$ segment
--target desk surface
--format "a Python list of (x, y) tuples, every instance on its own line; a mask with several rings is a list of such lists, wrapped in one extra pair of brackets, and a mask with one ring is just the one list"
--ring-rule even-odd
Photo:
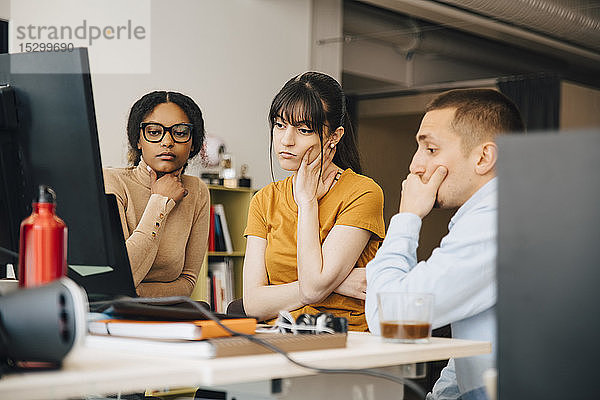
[[(171, 359), (136, 353), (125, 353), (121, 351), (91, 349), (84, 346), (70, 354), (61, 370), (9, 375), (0, 378), (0, 398), (39, 399), (75, 397), (93, 394), (140, 392), (146, 389), (169, 387), (210, 386), (309, 375), (314, 373), (291, 364), (280, 355), (271, 354), (213, 359)], [(399, 344), (383, 343), (380, 337), (354, 332), (349, 334), (347, 348), (290, 353), (298, 360), (318, 367), (340, 368), (367, 368), (406, 364), (457, 357), (465, 357), (491, 352), (491, 343), (451, 339), (433, 338), (430, 344)]]

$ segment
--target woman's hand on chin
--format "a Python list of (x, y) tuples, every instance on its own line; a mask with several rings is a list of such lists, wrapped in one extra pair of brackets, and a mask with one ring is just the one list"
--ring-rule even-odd
[(177, 203), (178, 202), (187, 195), (187, 190), (185, 189), (181, 180), (181, 176), (182, 168), (173, 172), (165, 174), (159, 178), (154, 170), (149, 169), (151, 180), (151, 194), (159, 194), (173, 200)]
[[(319, 150), (317, 146), (312, 146), (307, 150), (303, 157), (299, 168), (296, 174), (293, 186), (293, 193), (295, 202), (299, 207), (316, 202), (328, 192), (332, 185), (338, 168), (332, 168), (332, 162), (335, 151), (335, 146), (331, 146), (331, 142), (327, 142), (322, 153), (317, 156), (314, 160), (310, 161), (310, 155)], [(321, 167), (321, 160), (323, 157), (322, 170)]]

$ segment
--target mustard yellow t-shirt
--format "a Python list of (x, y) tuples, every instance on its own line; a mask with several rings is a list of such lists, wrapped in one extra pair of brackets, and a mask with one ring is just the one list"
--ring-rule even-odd
[[(285, 284), (298, 280), (297, 267), (297, 206), (293, 198), (292, 186), (293, 182), (291, 176), (283, 180), (272, 183), (260, 190), (253, 198), (250, 204), (247, 227), (244, 234), (260, 237), (267, 240), (265, 259), (266, 270), (269, 285)], [(372, 179), (355, 173), (350, 169), (346, 169), (341, 175), (337, 183), (319, 201), (319, 216), (320, 240), (322, 244), (330, 231), (335, 225), (345, 225), (361, 228), (372, 232), (371, 238), (357, 261), (356, 267), (364, 267), (375, 256), (379, 243), (384, 237), (383, 203), (384, 199), (382, 190)], [(327, 312), (339, 317), (347, 317), (350, 330), (363, 331), (368, 330), (364, 313), (364, 301), (333, 293), (320, 303), (308, 305), (291, 312), (294, 318), (303, 313), (315, 314), (319, 312)]]

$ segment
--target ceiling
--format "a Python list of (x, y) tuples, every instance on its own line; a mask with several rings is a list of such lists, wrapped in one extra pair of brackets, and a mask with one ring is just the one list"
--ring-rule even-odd
[[(475, 79), (490, 76), (531, 73), (537, 71), (548, 72), (600, 85), (600, 0), (439, 0), (371, 0), (351, 1), (344, 1), (344, 52), (354, 42), (370, 42), (372, 47), (388, 44), (404, 54), (416, 54), (422, 59), (427, 56), (428, 61), (444, 59), (476, 67), (473, 74)], [(351, 83), (382, 86), (381, 82), (371, 82), (377, 78), (376, 74), (360, 76), (350, 71), (345, 71), (344, 77)], [(452, 79), (451, 75), (442, 75), (441, 79)]]
[(492, 39), (527, 47), (534, 47), (540, 51), (558, 51), (562, 54), (568, 54), (581, 58), (581, 62), (600, 62), (600, 1), (596, 0), (502, 0), (498, 1), (478, 0), (363, 0), (362, 2), (436, 23), (444, 25)]

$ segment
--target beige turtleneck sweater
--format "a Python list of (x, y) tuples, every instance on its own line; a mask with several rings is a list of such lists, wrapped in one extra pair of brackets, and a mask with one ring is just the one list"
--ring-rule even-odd
[(134, 282), (138, 295), (145, 297), (160, 297), (181, 295), (188, 296), (192, 293), (208, 246), (210, 200), (207, 186), (197, 177), (182, 175), (183, 186), (188, 190), (188, 195), (177, 203), (167, 197), (157, 194), (151, 194), (150, 175), (146, 168), (146, 164), (142, 159), (138, 166), (126, 168), (111, 168), (103, 169), (106, 193), (114, 193), (116, 196)]

